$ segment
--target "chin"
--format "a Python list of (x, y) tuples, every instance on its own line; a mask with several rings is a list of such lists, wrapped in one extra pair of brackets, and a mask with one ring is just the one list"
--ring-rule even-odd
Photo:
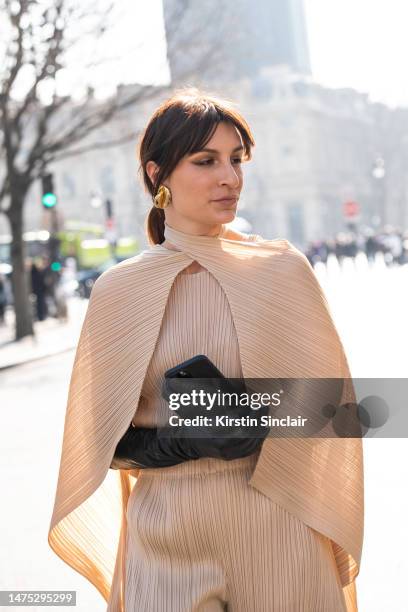
[(227, 210), (223, 211), (218, 214), (217, 213), (217, 218), (216, 223), (223, 223), (223, 224), (231, 222), (235, 219), (236, 215), (236, 211), (235, 209), (233, 210)]

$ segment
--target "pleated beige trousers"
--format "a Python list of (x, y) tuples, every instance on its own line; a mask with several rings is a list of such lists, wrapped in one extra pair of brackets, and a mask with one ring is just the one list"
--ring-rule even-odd
[(231, 461), (200, 459), (168, 468), (142, 470), (129, 499), (127, 510), (128, 531), (127, 538), (125, 600), (126, 612), (259, 612), (346, 612), (346, 606), (330, 541), (327, 537), (309, 527), (248, 484), (257, 459), (256, 455)]

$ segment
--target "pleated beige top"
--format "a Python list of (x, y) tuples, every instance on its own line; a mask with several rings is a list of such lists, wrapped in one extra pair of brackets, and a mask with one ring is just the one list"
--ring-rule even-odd
[[(160, 344), (166, 337), (167, 317), (164, 313), (168, 302), (176, 298), (175, 291), (188, 283), (204, 288), (205, 279), (215, 293), (220, 285), (219, 299), (226, 293), (231, 310), (217, 307), (203, 325), (213, 340), (207, 348), (208, 336), (200, 337), (200, 352), (206, 353), (228, 376), (234, 375), (234, 350), (227, 349), (228, 340), (214, 341), (217, 316), (232, 316), (239, 344), (241, 364), (246, 378), (285, 377), (349, 377), (347, 362), (324, 295), (310, 266), (302, 255), (287, 241), (260, 241), (247, 246), (234, 235), (218, 242), (211, 237), (196, 237), (173, 230), (168, 237), (182, 252), (172, 253), (160, 245), (113, 268), (100, 277), (93, 290), (77, 351), (70, 385), (56, 498), (49, 533), (49, 544), (63, 560), (89, 579), (107, 600), (110, 596), (117, 611), (121, 608), (118, 577), (122, 570), (126, 530), (124, 511), (136, 477), (122, 470), (117, 474), (108, 472), (115, 446), (135, 413), (135, 402), (144, 394), (146, 403), (137, 414), (135, 424), (152, 421), (158, 404), (154, 396), (154, 373), (176, 364), (160, 354)], [(327, 439), (282, 439), (266, 440), (249, 484), (307, 524), (331, 539), (338, 569), (348, 600), (348, 610), (356, 611), (355, 580), (360, 564), (363, 530), (363, 461), (361, 439)], [(176, 363), (191, 356), (184, 338), (178, 349), (173, 335), (168, 337)], [(178, 275), (194, 259), (210, 270), (187, 276)], [(300, 385), (297, 401), (304, 401), (304, 385)], [(241, 264), (246, 268), (244, 277), (240, 276)], [(177, 312), (182, 312), (177, 296)], [(201, 308), (198, 299), (193, 308)]]
[[(138, 409), (132, 421), (137, 426), (165, 425), (168, 421), (169, 411), (167, 403), (161, 396), (161, 383), (166, 370), (198, 354), (206, 354), (225, 376), (238, 378), (243, 376), (237, 335), (227, 297), (219, 283), (207, 269), (194, 273), (179, 273), (171, 288), (157, 342), (144, 381)], [(209, 559), (201, 567), (192, 549), (184, 553), (190, 573), (183, 574), (181, 565), (174, 576), (175, 584), (171, 589), (166, 582), (169, 566), (162, 556), (162, 549), (174, 539), (179, 545), (174, 551), (173, 565), (179, 563), (180, 547), (183, 551), (183, 537), (195, 541), (197, 530), (187, 538), (189, 521), (182, 529), (174, 516), (172, 536), (168, 535), (169, 519), (161, 515), (163, 502), (166, 507), (172, 507), (175, 484), (169, 484), (168, 496), (163, 490), (165, 483), (156, 475), (157, 482), (146, 484), (142, 496), (143, 511), (136, 518), (133, 514), (133, 494), (128, 516), (130, 523), (126, 568), (126, 610), (181, 610), (190, 609), (184, 600), (189, 597), (182, 590), (189, 590), (193, 574), (197, 583), (193, 587), (199, 593), (214, 590), (221, 579), (216, 573), (208, 585)], [(313, 602), (320, 601), (319, 610), (338, 612), (346, 609), (329, 540), (300, 524), (297, 519), (272, 503), (266, 496), (262, 500), (255, 491), (237, 492), (234, 487), (245, 487), (244, 479), (249, 477), (254, 465), (248, 457), (247, 469), (241, 472), (242, 484), (237, 484), (237, 475), (224, 477), (224, 488), (229, 492), (227, 506), (235, 505), (239, 514), (241, 501), (246, 500), (245, 513), (256, 512), (260, 523), (259, 513), (264, 513), (265, 521), (285, 527), (284, 533), (268, 533), (272, 547), (280, 561), (274, 558), (265, 542), (261, 562), (269, 568), (268, 605), (274, 607), (284, 592), (273, 586), (275, 573), (286, 572), (292, 598), (299, 597), (298, 606), (306, 605), (314, 587), (307, 591), (313, 575), (321, 575), (322, 593)], [(308, 570), (311, 575), (304, 576), (306, 596), (303, 602), (301, 591), (294, 591), (298, 578), (289, 571), (289, 562), (285, 563), (284, 558), (293, 560), (306, 545), (304, 556), (309, 558)], [(256, 577), (248, 578), (248, 574), (256, 570), (256, 563), (248, 569), (245, 556), (245, 572), (239, 570), (241, 560), (236, 558), (244, 549), (249, 556), (251, 545), (244, 539), (249, 537), (247, 529), (240, 532), (238, 519), (236, 523), (236, 537), (241, 543), (231, 556), (236, 560), (232, 574), (238, 573), (242, 582), (249, 579), (255, 583)], [(191, 473), (209, 470), (221, 462), (215, 459), (203, 458), (191, 463)], [(212, 523), (212, 533), (217, 532), (217, 541), (223, 542), (227, 531), (223, 520)], [(199, 487), (186, 477), (190, 471), (185, 470), (187, 493), (186, 499), (191, 504), (191, 495), (198, 495)], [(147, 554), (136, 549), (146, 537), (145, 529), (152, 537)], [(144, 534), (136, 545), (130, 534), (140, 530)], [(251, 599), (238, 609), (250, 609), (259, 604)], [(207, 480), (206, 493), (222, 499), (222, 494), (217, 496)], [(162, 521), (166, 522), (167, 539), (163, 536)], [(303, 540), (298, 541), (298, 533), (306, 531)], [(201, 504), (194, 508), (194, 516), (198, 516)], [(202, 516), (199, 523), (205, 525), (209, 519)], [(281, 551), (282, 537), (287, 550)], [(213, 573), (219, 560), (214, 558)], [(146, 490), (149, 490), (150, 503), (146, 499)], [(297, 568), (300, 574), (306, 570)], [(181, 494), (178, 488), (177, 500)], [(162, 608), (156, 601), (162, 601)]]
[(167, 403), (161, 396), (161, 387), (164, 371), (198, 354), (206, 354), (225, 376), (238, 378), (243, 376), (241, 366), (237, 336), (228, 302), (223, 289), (209, 271), (203, 269), (195, 273), (179, 273), (171, 289), (157, 343), (147, 371), (137, 412), (132, 422), (137, 426), (154, 426), (159, 423), (163, 425), (168, 421), (169, 411)]

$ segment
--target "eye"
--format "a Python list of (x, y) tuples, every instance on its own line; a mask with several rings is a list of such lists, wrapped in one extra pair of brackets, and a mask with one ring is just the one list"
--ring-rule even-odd
[[(202, 166), (207, 166), (212, 165), (215, 160), (213, 158), (209, 158), (209, 159), (202, 160), (198, 162), (194, 162), (196, 166), (197, 165)], [(232, 161), (235, 164), (241, 164), (243, 161), (244, 160), (240, 157), (236, 157), (238, 158), (233, 158)]]
[(211, 158), (211, 159), (202, 160), (198, 162), (195, 162), (196, 165), (205, 166), (205, 165), (209, 165), (215, 160)]

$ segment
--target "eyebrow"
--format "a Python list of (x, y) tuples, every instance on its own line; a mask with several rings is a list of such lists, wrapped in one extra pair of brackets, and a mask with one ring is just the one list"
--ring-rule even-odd
[[(208, 148), (203, 148), (196, 152), (197, 153), (205, 152), (214, 153), (219, 153), (219, 151), (214, 149)], [(235, 147), (232, 152), (237, 152), (245, 149), (244, 148), (242, 145), (238, 145), (240, 146)]]

